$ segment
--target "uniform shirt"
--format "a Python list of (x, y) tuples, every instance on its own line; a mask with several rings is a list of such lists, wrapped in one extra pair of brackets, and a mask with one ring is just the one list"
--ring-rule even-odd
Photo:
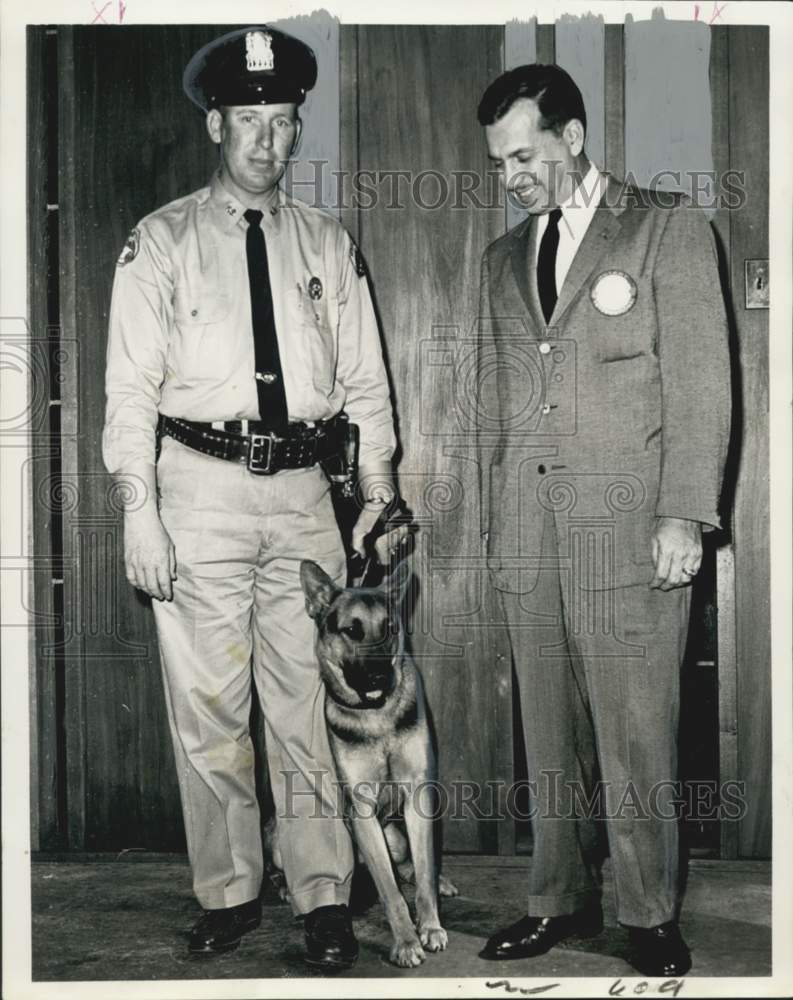
[[(202, 422), (259, 418), (246, 245), (245, 206), (225, 190), (216, 174), (209, 186), (173, 202), (144, 218), (132, 233), (118, 261), (112, 295), (106, 374), (107, 407), (103, 441), (103, 459), (109, 472), (125, 472), (133, 462), (154, 463), (157, 413)], [(357, 247), (335, 218), (288, 197), (278, 189), (261, 223), (265, 235), (275, 321), (290, 421), (314, 421), (333, 417), (343, 408), (360, 430), (359, 466), (389, 468), (395, 445), (392, 410), (375, 314)]]
[[(563, 213), (559, 223), (559, 238), (555, 266), (556, 290), (560, 292), (575, 255), (593, 218), (606, 186), (607, 180), (592, 162), (588, 171), (569, 199), (558, 206)], [(536, 229), (535, 264), (541, 240), (548, 223), (548, 214), (538, 217)]]

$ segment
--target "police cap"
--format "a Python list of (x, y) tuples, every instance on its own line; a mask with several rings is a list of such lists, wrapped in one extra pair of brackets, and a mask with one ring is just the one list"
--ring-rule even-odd
[(316, 58), (311, 48), (293, 36), (267, 26), (254, 26), (236, 30), (214, 40), (195, 53), (184, 71), (183, 86), (188, 97), (205, 111), (218, 106), (291, 103), (302, 104), (308, 91), (313, 88), (317, 77)]

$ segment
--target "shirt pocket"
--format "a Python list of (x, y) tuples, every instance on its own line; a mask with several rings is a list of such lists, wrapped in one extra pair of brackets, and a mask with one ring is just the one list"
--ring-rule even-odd
[(304, 288), (298, 287), (287, 292), (285, 303), (289, 339), (300, 365), (302, 376), (313, 384), (318, 391), (324, 394), (332, 392), (335, 382), (337, 355), (338, 307), (336, 300), (325, 291), (319, 299), (312, 299)]
[(221, 265), (218, 250), (212, 246), (190, 270), (186, 269), (178, 276), (173, 295), (174, 332), (172, 337), (169, 364), (178, 379), (185, 383), (221, 381), (230, 376), (233, 354), (229, 342), (229, 329), (232, 305), (232, 298), (228, 276)]
[(196, 261), (196, 266), (189, 269), (185, 268), (179, 276), (174, 289), (173, 304), (175, 322), (182, 327), (201, 327), (209, 324), (222, 322), (228, 317), (231, 307), (231, 297), (228, 276), (223, 269), (217, 247), (212, 246), (204, 253), (203, 260)]

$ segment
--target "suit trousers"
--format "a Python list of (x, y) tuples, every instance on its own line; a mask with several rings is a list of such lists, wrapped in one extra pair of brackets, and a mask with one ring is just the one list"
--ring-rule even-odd
[(177, 569), (173, 602), (154, 602), (169, 722), (173, 742), (195, 894), (203, 908), (227, 908), (258, 897), (263, 874), (262, 833), (254, 779), (254, 750), (249, 730), (253, 679), (264, 717), (268, 764), (279, 829), (279, 847), (295, 913), (348, 901), (353, 864), (352, 845), (339, 808), (335, 772), (324, 719), (324, 692), (314, 651), (314, 624), (307, 614), (299, 577), (300, 560), (312, 558), (338, 583), (345, 583), (345, 557), (325, 475), (318, 466), (256, 477), (242, 465), (204, 455), (164, 437), (158, 468), (161, 519), (175, 546)]
[(583, 590), (564, 561), (560, 560), (553, 514), (547, 513), (543, 524), (542, 567), (532, 592), (501, 594), (518, 683), (532, 802), (533, 855), (528, 898), (528, 915), (553, 916), (574, 912), (600, 893), (596, 818), (605, 819), (616, 894), (618, 920), (627, 926), (651, 927), (676, 917), (679, 860), (675, 792), (679, 707), (679, 674), (686, 642), (690, 604), (690, 587), (663, 592), (644, 584), (602, 591)]

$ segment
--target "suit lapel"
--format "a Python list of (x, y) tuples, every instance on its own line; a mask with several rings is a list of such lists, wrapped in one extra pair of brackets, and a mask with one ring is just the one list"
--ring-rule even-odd
[(557, 324), (595, 268), (598, 262), (605, 252), (612, 238), (620, 231), (621, 225), (619, 217), (623, 209), (611, 207), (618, 204), (618, 198), (614, 195), (620, 191), (620, 186), (611, 176), (605, 192), (576, 253), (561, 289), (549, 326)]
[(613, 237), (619, 233), (621, 226), (619, 218), (625, 206), (621, 198), (622, 186), (613, 176), (607, 175), (608, 181), (606, 190), (577, 251), (564, 282), (550, 322), (546, 323), (540, 303), (536, 277), (536, 246), (537, 216), (531, 216), (513, 230), (513, 238), (510, 253), (513, 277), (536, 329), (541, 331), (557, 324), (596, 267)]
[(511, 251), (511, 264), (514, 278), (529, 312), (535, 328), (543, 330), (546, 326), (540, 305), (536, 279), (535, 257), (536, 217), (530, 216), (521, 226), (516, 228)]

